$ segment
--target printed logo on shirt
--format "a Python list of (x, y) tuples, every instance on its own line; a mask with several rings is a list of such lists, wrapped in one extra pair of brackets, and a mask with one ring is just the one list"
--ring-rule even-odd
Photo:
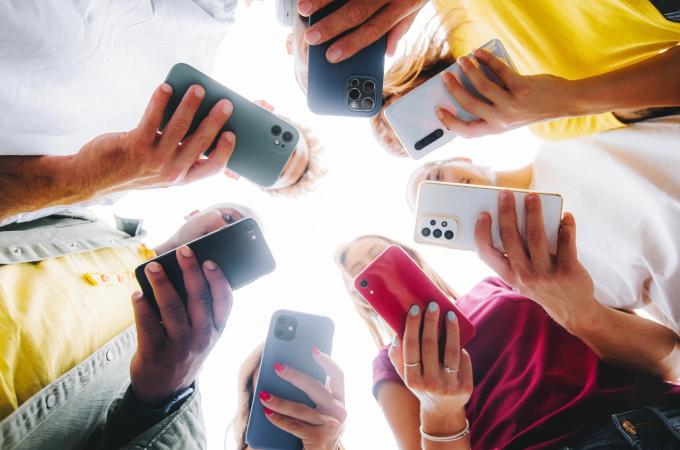
[(680, 23), (680, 0), (650, 0), (651, 2), (662, 15), (667, 19), (673, 22)]

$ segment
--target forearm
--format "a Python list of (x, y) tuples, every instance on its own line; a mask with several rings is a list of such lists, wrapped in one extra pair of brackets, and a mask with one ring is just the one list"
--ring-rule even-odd
[(572, 81), (571, 85), (572, 89), (568, 98), (570, 104), (568, 108), (569, 115), (578, 116), (625, 110), (637, 110), (658, 107), (680, 106), (680, 46), (675, 46), (660, 54), (650, 58), (623, 68), (596, 76)]
[[(420, 417), (423, 432), (433, 436), (441, 437), (442, 436), (451, 436), (463, 431), (466, 427), (466, 420), (465, 411), (461, 409), (459, 412), (446, 411), (439, 413), (429, 413), (421, 410)], [(458, 440), (447, 442), (435, 442), (422, 438), (422, 450), (467, 450), (471, 449), (469, 435)]]
[(402, 384), (388, 381), (384, 381), (379, 386), (377, 393), (377, 401), (391, 429), (400, 450), (420, 450), (421, 446), (420, 439), (420, 404), (417, 398)]
[(603, 306), (597, 303), (588, 314), (566, 326), (569, 331), (581, 339), (603, 360), (611, 364), (656, 374), (667, 380), (676, 380), (680, 378), (680, 337), (673, 331), (662, 325), (631, 313), (627, 313)]

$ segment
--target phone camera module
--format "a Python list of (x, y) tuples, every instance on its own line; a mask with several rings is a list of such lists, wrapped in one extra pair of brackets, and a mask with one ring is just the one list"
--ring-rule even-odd
[(355, 87), (359, 86), (360, 83), (358, 79), (352, 79), (350, 85), (351, 83), (351, 86)]
[(282, 130), (282, 128), (278, 125), (273, 125), (271, 128), (271, 133), (275, 136), (277, 136), (281, 134)]
[(356, 101), (361, 97), (361, 93), (358, 88), (353, 88), (349, 90), (348, 95), (349, 99), (352, 101)]
[(442, 231), (439, 229), (437, 229), (433, 231), (433, 236), (438, 239), (439, 238), (442, 236)]
[(368, 281), (364, 279), (360, 281), (360, 286), (361, 288), (365, 288), (368, 287)]
[(277, 323), (280, 325), (284, 325), (286, 322), (286, 318), (284, 316), (280, 316), (277, 320)]
[(431, 221), (429, 222), (431, 226), (436, 226), (437, 223), (436, 220), (432, 219), (433, 220), (429, 220)]
[(449, 240), (453, 239), (454, 235), (453, 231), (449, 230), (447, 230), (444, 234), (445, 238), (448, 240)]
[(376, 87), (374, 82), (370, 80), (364, 82), (363, 87), (364, 92), (368, 94), (372, 94), (376, 91), (375, 90)]
[(362, 106), (364, 110), (370, 111), (374, 109), (375, 103), (373, 99), (371, 98), (364, 98), (362, 101)]
[(293, 139), (293, 135), (291, 132), (287, 131), (283, 133), (282, 138), (284, 142), (291, 142)]
[(441, 227), (442, 226), (444, 228), (446, 228), (448, 226), (448, 222), (446, 221), (442, 221)]
[(279, 329), (275, 330), (275, 337), (280, 339), (283, 338), (284, 334), (284, 331), (282, 329)]
[(425, 237), (427, 237), (431, 234), (431, 230), (428, 228), (426, 227), (421, 230), (421, 234)]
[(279, 316), (276, 321), (276, 326), (274, 332), (275, 338), (286, 341), (289, 341), (294, 339), (296, 332), (297, 322), (295, 318), (291, 316)]

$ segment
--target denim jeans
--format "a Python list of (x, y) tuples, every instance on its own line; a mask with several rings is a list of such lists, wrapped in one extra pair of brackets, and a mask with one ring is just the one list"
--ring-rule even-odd
[(622, 450), (626, 449), (645, 450), (680, 450), (680, 405), (669, 407), (647, 407), (610, 416), (612, 422), (579, 439), (572, 444), (564, 448), (564, 450)]

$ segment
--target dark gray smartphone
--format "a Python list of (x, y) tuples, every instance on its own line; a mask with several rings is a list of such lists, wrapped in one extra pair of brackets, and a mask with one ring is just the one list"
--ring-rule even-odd
[[(372, 117), (379, 113), (382, 106), (382, 93), (386, 36), (382, 37), (350, 58), (338, 63), (331, 63), (327, 60), (326, 52), (333, 43), (353, 30), (349, 30), (338, 37), (321, 45), (310, 45), (308, 52), (308, 76), (307, 99), (309, 109), (313, 112), (319, 114), (358, 117)], [(346, 0), (336, 0), (309, 18), (309, 26), (313, 25), (337, 10), (346, 3)]]
[[(251, 218), (245, 218), (186, 244), (191, 248), (200, 265), (207, 260), (215, 262), (220, 268), (229, 282), (231, 289), (235, 290), (273, 271), (276, 266), (275, 261), (256, 221)], [(137, 279), (146, 298), (155, 301), (153, 291), (144, 270), (147, 264), (154, 261), (160, 264), (182, 300), (186, 301), (187, 294), (184, 285), (182, 273), (174, 250), (157, 257), (137, 267), (135, 273)]]
[(252, 449), (281, 450), (302, 450), (302, 443), (299, 438), (275, 426), (266, 418), (263, 406), (259, 399), (260, 393), (264, 391), (294, 402), (302, 403), (313, 408), (317, 405), (301, 390), (279, 377), (274, 370), (274, 364), (281, 363), (309, 375), (324, 385), (327, 373), (312, 359), (312, 350), (314, 346), (326, 354), (331, 354), (334, 329), (334, 322), (327, 317), (286, 310), (279, 310), (273, 314), (263, 352), (259, 374), (256, 385), (246, 435), (246, 442)]
[(233, 105), (233, 113), (221, 131), (232, 131), (236, 136), (235, 149), (227, 165), (229, 169), (263, 187), (272, 186), (278, 179), (295, 148), (300, 135), (294, 126), (222, 85), (193, 67), (180, 62), (172, 67), (165, 81), (173, 88), (173, 93), (163, 118), (162, 129), (167, 124), (189, 87), (193, 85), (201, 85), (205, 90), (205, 97), (198, 110), (190, 127), (189, 134), (193, 133), (215, 104), (222, 99), (229, 99)]

